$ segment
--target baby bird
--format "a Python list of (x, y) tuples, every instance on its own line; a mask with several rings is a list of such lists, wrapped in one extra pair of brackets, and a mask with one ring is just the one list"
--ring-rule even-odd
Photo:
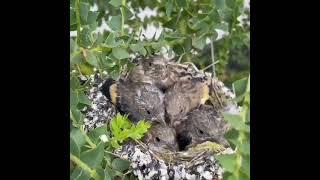
[(161, 56), (156, 56), (154, 57), (140, 60), (139, 64), (130, 71), (127, 76), (128, 79), (133, 82), (141, 82), (155, 85), (159, 88), (162, 89), (166, 89), (173, 85), (176, 82), (182, 77), (189, 73), (187, 73), (187, 70), (188, 66), (178, 65)]
[(116, 82), (110, 79), (105, 81), (102, 87), (102, 91), (111, 102), (116, 105), (119, 111), (123, 114), (128, 114), (128, 118), (135, 123), (141, 120), (145, 120), (155, 122), (159, 122), (165, 124), (165, 119), (164, 114), (165, 116), (164, 101), (164, 95), (160, 89), (153, 85), (140, 82), (136, 83), (129, 81), (120, 80)]
[(169, 151), (173, 151), (173, 152), (178, 150), (178, 144), (176, 140), (176, 134), (175, 129), (168, 126), (165, 126), (161, 124), (157, 123), (158, 124), (152, 124), (152, 126), (145, 136), (144, 136), (143, 140), (149, 147), (152, 151), (161, 152)]
[(226, 147), (230, 146), (227, 141), (224, 137), (224, 135), (227, 131), (229, 127), (228, 122), (224, 121), (222, 117), (212, 106), (206, 105), (201, 105), (200, 107), (192, 111), (186, 116), (184, 121), (176, 127), (176, 129), (178, 136), (178, 140), (180, 147), (191, 147), (206, 141), (212, 141), (216, 143), (220, 144)]
[(164, 100), (166, 112), (166, 118), (168, 118), (172, 126), (175, 126), (179, 124), (183, 117), (185, 117), (188, 112), (198, 107), (206, 102), (209, 98), (209, 88), (205, 81), (198, 78), (194, 78), (188, 77), (188, 79), (179, 81), (166, 91)]

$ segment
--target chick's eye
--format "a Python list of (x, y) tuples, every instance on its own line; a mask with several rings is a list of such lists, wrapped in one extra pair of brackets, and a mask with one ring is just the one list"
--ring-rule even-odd
[(159, 142), (160, 142), (160, 138), (156, 137), (156, 141)]
[(146, 111), (148, 112), (146, 113), (151, 114), (149, 110)]
[(198, 130), (201, 135), (203, 135), (205, 133), (201, 130)]

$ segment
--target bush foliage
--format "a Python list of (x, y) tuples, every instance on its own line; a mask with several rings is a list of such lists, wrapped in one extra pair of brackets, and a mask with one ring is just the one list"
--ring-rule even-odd
[[(250, 120), (250, 111), (249, 60), (250, 46), (249, 19), (242, 22), (241, 18), (250, 16), (250, 11), (244, 5), (243, 0), (163, 0), (151, 1), (139, 0), (135, 1), (119, 0), (70, 0), (70, 30), (75, 36), (70, 36), (70, 117), (71, 121), (70, 142), (70, 160), (77, 165), (70, 173), (70, 179), (113, 179), (117, 176), (127, 179), (135, 178), (130, 173), (128, 162), (120, 159), (112, 154), (112, 150), (117, 147), (127, 138), (136, 139), (141, 138), (150, 125), (144, 122), (134, 125), (127, 121), (127, 117), (118, 115), (113, 121), (110, 127), (102, 126), (88, 133), (83, 131), (83, 115), (80, 110), (91, 103), (84, 92), (88, 90), (86, 84), (81, 84), (75, 75), (92, 75), (95, 67), (101, 74), (104, 70), (115, 79), (123, 70), (130, 68), (135, 56), (148, 56), (161, 53), (165, 53), (181, 62), (193, 62), (200, 70), (214, 63), (213, 68), (206, 68), (207, 72), (212, 70), (217, 77), (235, 90), (237, 96), (237, 100), (242, 107), (242, 113), (238, 116), (225, 114), (225, 118), (233, 126), (227, 135), (230, 142), (237, 152), (232, 155), (224, 155), (219, 157), (220, 162), (225, 169), (225, 179), (250, 179), (249, 161), (250, 155), (250, 132), (249, 128)], [(151, 24), (162, 31), (150, 38), (144, 36), (146, 29), (150, 28)], [(156, 15), (146, 17), (142, 19), (140, 11), (147, 9), (156, 10)], [(101, 26), (107, 26), (107, 30), (101, 30)], [(119, 130), (119, 125), (124, 127)]]

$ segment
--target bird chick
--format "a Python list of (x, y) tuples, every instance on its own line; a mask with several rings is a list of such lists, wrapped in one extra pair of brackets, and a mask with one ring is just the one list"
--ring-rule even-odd
[(178, 144), (176, 140), (176, 134), (175, 129), (168, 126), (165, 126), (161, 124), (157, 123), (158, 124), (153, 124), (149, 131), (147, 133), (144, 137), (143, 140), (149, 147), (152, 151), (159, 152), (172, 151), (174, 152), (178, 150)]
[(179, 65), (173, 62), (171, 62), (167, 59), (161, 56), (156, 56), (154, 57), (140, 60), (139, 64), (135, 67), (128, 73), (127, 77), (130, 81), (147, 83), (156, 85), (158, 88), (162, 89), (166, 89), (173, 85), (176, 82), (182, 77), (189, 73), (187, 73), (187, 70), (188, 66)]
[(135, 123), (141, 120), (144, 120), (158, 122), (165, 124), (165, 120), (164, 115), (165, 115), (164, 102), (164, 95), (160, 89), (153, 85), (139, 82), (140, 83), (136, 83), (129, 81), (124, 81), (120, 79), (118, 82), (109, 79), (105, 81), (103, 87), (102, 85), (102, 90), (108, 99), (114, 104), (115, 104), (119, 111), (123, 114), (128, 114), (128, 118)]
[(229, 145), (227, 141), (224, 137), (224, 135), (227, 131), (229, 127), (228, 123), (224, 120), (220, 114), (211, 106), (207, 105), (201, 105), (200, 107), (192, 111), (186, 116), (184, 121), (176, 127), (176, 129), (178, 136), (178, 140), (180, 148), (184, 150), (184, 147), (192, 147), (198, 144), (202, 143), (206, 141), (211, 141), (222, 145), (228, 147)]
[(206, 102), (209, 98), (209, 88), (205, 81), (201, 80), (202, 79), (188, 77), (188, 79), (179, 81), (166, 91), (165, 97), (164, 101), (166, 110), (166, 118), (168, 118), (172, 126), (179, 124), (183, 117), (185, 117), (188, 112), (198, 107)]

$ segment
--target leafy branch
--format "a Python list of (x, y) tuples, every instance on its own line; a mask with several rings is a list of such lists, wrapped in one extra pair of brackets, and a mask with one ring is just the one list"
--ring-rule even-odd
[(101, 180), (101, 178), (96, 171), (96, 170), (91, 169), (88, 165), (83, 162), (78, 158), (72, 154), (70, 152), (70, 159), (77, 165), (89, 173), (91, 177), (95, 179), (96, 180)]

